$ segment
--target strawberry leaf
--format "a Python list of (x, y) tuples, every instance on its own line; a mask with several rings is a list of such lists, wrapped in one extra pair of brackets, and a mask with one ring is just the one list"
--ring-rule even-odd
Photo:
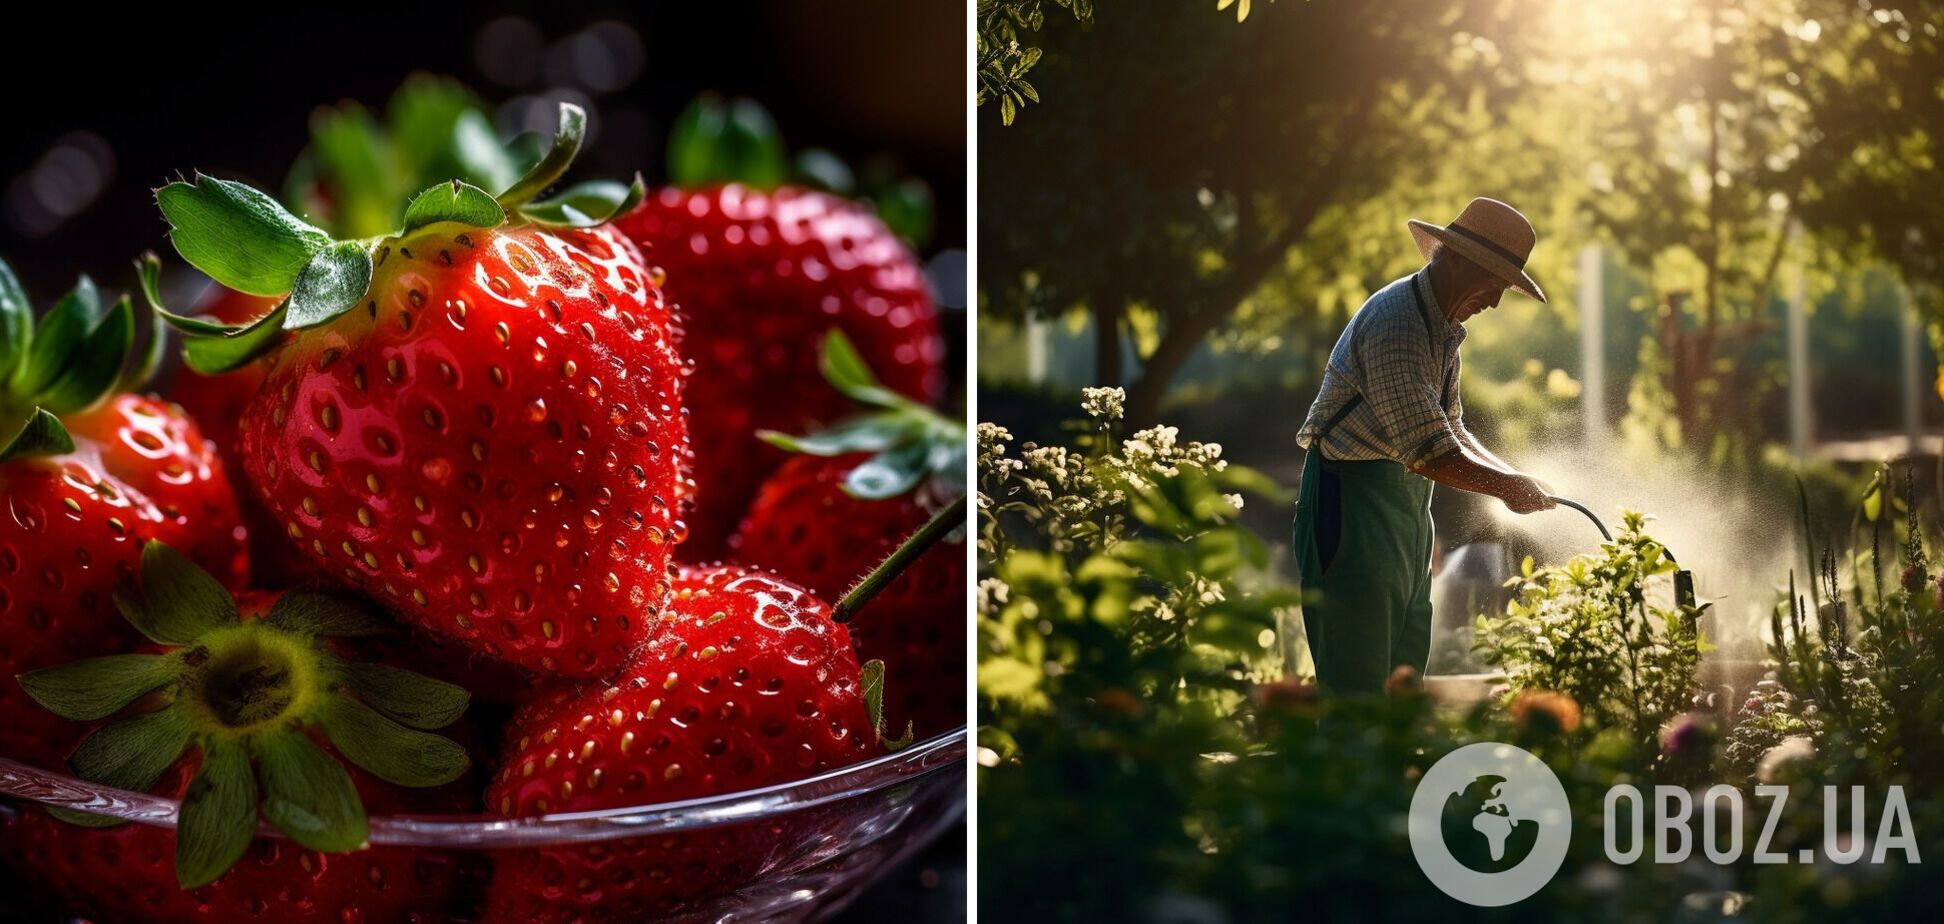
[(319, 250), (297, 275), (285, 305), (287, 314), (282, 325), (288, 329), (301, 329), (327, 323), (355, 307), (367, 294), (372, 274), (372, 259), (367, 245), (359, 242), (338, 242)]
[(32, 331), (33, 313), (31, 305), (13, 270), (4, 260), (0, 260), (0, 376), (12, 373), (15, 364), (28, 347)]
[(141, 591), (139, 595), (116, 593), (115, 600), (124, 617), (147, 637), (161, 644), (187, 645), (208, 630), (223, 624), (236, 622), (239, 617), (234, 598), (217, 580), (185, 557), (158, 541), (151, 540), (143, 547), (141, 565)]
[[(234, 327), (219, 327), (216, 334), (186, 337), (183, 352), (185, 362), (193, 370), (208, 376), (240, 369), (269, 352), (281, 343), (285, 335), (284, 327), (291, 301), (285, 300), (268, 314), (250, 324)], [(208, 324), (197, 319), (165, 314), (164, 320), (181, 330), (186, 323)]]
[(454, 179), (426, 189), (415, 197), (406, 209), (402, 234), (408, 235), (433, 224), (449, 222), (482, 229), (498, 227), (506, 221), (506, 212), (490, 194), (479, 187)]
[(304, 847), (324, 852), (346, 852), (363, 846), (369, 839), (369, 820), (351, 778), (342, 765), (301, 732), (282, 730), (259, 736), (254, 743), (264, 792), (262, 811), (264, 818)]
[(23, 426), (0, 451), (0, 463), (26, 457), (60, 455), (73, 452), (75, 447), (70, 434), (55, 416), (43, 408), (37, 407)]
[(827, 149), (813, 147), (801, 150), (796, 156), (794, 165), (796, 181), (848, 198), (855, 194), (856, 184), (855, 175), (847, 163)]
[(773, 119), (759, 104), (745, 98), (726, 103), (717, 95), (705, 94), (699, 96), (678, 117), (670, 136), (668, 162), (671, 181), (680, 186), (693, 187), (735, 182), (758, 188), (775, 188), (788, 178), (790, 167), (785, 147)]
[(471, 762), (464, 748), (443, 737), (406, 728), (360, 702), (340, 696), (331, 698), (322, 707), (318, 717), (332, 744), (351, 762), (385, 780), (402, 786), (427, 787), (449, 783), (461, 776)]
[(125, 654), (101, 657), (23, 674), (18, 679), (19, 684), (36, 702), (63, 718), (86, 722), (107, 718), (144, 695), (181, 677), (183, 665), (178, 658), (153, 654)]
[[(476, 109), (459, 114), (453, 125), (445, 152), (450, 161), (450, 172), (487, 190), (503, 190), (510, 187), (521, 175), (520, 167), (493, 129), (487, 117)], [(429, 169), (421, 175), (438, 175), (438, 171)]]
[(180, 756), (189, 744), (192, 729), (182, 709), (173, 706), (104, 726), (87, 737), (69, 758), (69, 767), (81, 778), (101, 785), (139, 792), (147, 791)]
[(324, 637), (366, 637), (385, 634), (391, 627), (358, 598), (349, 595), (298, 590), (285, 593), (274, 602), (264, 620), (267, 624), (278, 629)]
[(159, 367), (166, 351), (168, 337), (162, 325), (161, 300), (159, 294), (160, 259), (151, 251), (143, 254), (136, 262), (140, 289), (149, 308), (149, 344), (147, 349), (127, 370), (115, 387), (116, 392), (136, 391), (147, 384)]
[(606, 222), (633, 209), (645, 196), (645, 184), (638, 172), (633, 181), (625, 185), (615, 181), (599, 180), (578, 184), (545, 201), (531, 203), (522, 208), (521, 215), (534, 223), (552, 227), (592, 227)]
[(310, 121), (312, 165), (331, 195), (331, 225), (337, 233), (350, 237), (378, 236), (390, 230), (394, 223), (397, 194), (402, 194), (394, 167), (395, 159), (377, 123), (366, 109), (355, 103), (346, 103), (338, 107), (317, 109)]
[(175, 864), (179, 886), (190, 890), (215, 881), (241, 858), (253, 838), (257, 823), (258, 791), (247, 750), (241, 740), (218, 737), (204, 742), (203, 764), (184, 795), (178, 817)]
[(198, 174), (193, 184), (177, 181), (156, 191), (157, 202), (171, 225), (171, 240), (186, 260), (225, 286), (248, 294), (269, 296), (289, 292), (312, 257), (331, 242), (326, 234), (292, 215), (270, 197), (246, 185)]
[(912, 442), (881, 452), (854, 467), (845, 478), (843, 491), (857, 498), (875, 500), (896, 497), (916, 486), (931, 470), (932, 447), (923, 442)]
[(87, 336), (71, 356), (65, 370), (39, 399), (43, 407), (58, 415), (92, 407), (109, 394), (119, 382), (135, 330), (132, 303), (125, 295)]
[(586, 112), (580, 106), (562, 102), (559, 107), (559, 123), (550, 147), (537, 163), (519, 180), (497, 198), (499, 203), (508, 210), (514, 210), (531, 201), (560, 178), (566, 171), (579, 151), (586, 134)]
[(881, 220), (894, 232), (914, 248), (922, 249), (930, 240), (934, 230), (935, 206), (931, 189), (923, 180), (908, 178), (872, 194), (871, 200)]
[(886, 412), (852, 418), (812, 434), (796, 436), (768, 430), (758, 431), (757, 436), (772, 445), (790, 452), (826, 457), (861, 452), (879, 452), (919, 435), (924, 428), (924, 421), (910, 415), (897, 412)]
[(14, 371), (12, 390), (15, 395), (32, 396), (42, 393), (65, 371), (75, 351), (81, 347), (100, 314), (99, 297), (93, 281), (85, 275), (79, 279), (75, 288), (57, 302), (42, 319), (29, 344), (25, 358)]
[(427, 730), (442, 728), (458, 719), (468, 707), (470, 695), (463, 687), (437, 680), (409, 670), (379, 663), (353, 662), (341, 666), (339, 673), (345, 684), (362, 702), (388, 717), (412, 728)]
[(882, 407), (895, 408), (910, 406), (911, 402), (881, 386), (872, 371), (849, 339), (840, 329), (832, 328), (825, 336), (819, 359), (820, 368), (826, 380), (836, 389), (860, 403)]
[(462, 84), (453, 79), (422, 74), (411, 75), (392, 96), (387, 105), (387, 129), (407, 180), (457, 178), (490, 191), (505, 190), (519, 178), (521, 170), (497, 135), (478, 98)]

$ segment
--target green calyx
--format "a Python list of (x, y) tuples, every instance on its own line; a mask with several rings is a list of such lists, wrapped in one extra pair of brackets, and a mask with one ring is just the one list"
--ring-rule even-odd
[(160, 331), (152, 332), (148, 351), (135, 353), (136, 324), (134, 307), (125, 295), (104, 313), (101, 298), (92, 280), (85, 276), (35, 324), (33, 310), (11, 266), (0, 260), (0, 462), (31, 456), (56, 455), (73, 451), (74, 443), (59, 418), (93, 408), (113, 394), (139, 387), (152, 374), (160, 358)]
[(889, 228), (916, 248), (925, 246), (934, 231), (935, 203), (929, 186), (917, 178), (898, 176), (883, 157), (867, 161), (860, 175), (832, 151), (816, 147), (802, 149), (793, 159), (771, 114), (758, 103), (748, 98), (726, 99), (711, 92), (697, 96), (679, 115), (671, 130), (667, 151), (669, 180), (677, 186), (695, 188), (734, 183), (765, 190), (796, 182), (847, 198), (860, 198), (872, 205)]
[(940, 494), (964, 494), (963, 481), (966, 460), (966, 433), (963, 423), (947, 419), (931, 409), (883, 387), (848, 338), (834, 327), (825, 337), (820, 358), (822, 374), (832, 386), (859, 403), (877, 409), (847, 419), (815, 434), (796, 436), (768, 430), (757, 433), (761, 439), (787, 451), (825, 457), (868, 452), (874, 454), (850, 472), (842, 489), (860, 499), (880, 500), (900, 496), (931, 477), (941, 489)]
[(778, 187), (791, 177), (791, 166), (784, 142), (773, 118), (761, 105), (745, 97), (727, 101), (718, 95), (705, 93), (697, 97), (678, 117), (671, 130), (667, 156), (669, 177), (675, 184), (687, 187), (709, 186), (734, 182), (761, 189)]
[(195, 370), (211, 374), (237, 369), (278, 346), (285, 332), (324, 325), (366, 301), (378, 248), (429, 230), (489, 229), (511, 224), (581, 228), (601, 224), (634, 207), (646, 192), (639, 175), (631, 184), (592, 182), (572, 186), (553, 198), (536, 202), (536, 196), (558, 181), (571, 164), (585, 137), (586, 115), (579, 107), (562, 103), (559, 126), (548, 149), (529, 170), (496, 195), (458, 177), (423, 190), (404, 207), (402, 228), (389, 235), (342, 241), (288, 212), (272, 197), (244, 184), (198, 174), (193, 181), (173, 182), (156, 191), (157, 202), (170, 225), (172, 242), (184, 259), (225, 286), (248, 294), (285, 296), (276, 310), (249, 324), (225, 325), (170, 313), (155, 303), (156, 314), (185, 335), (185, 361)]
[(400, 227), (403, 206), (412, 194), (439, 180), (454, 179), (485, 189), (509, 189), (532, 159), (508, 148), (495, 133), (483, 102), (455, 79), (414, 73), (395, 92), (381, 115), (353, 102), (316, 109), (309, 121), (311, 142), (297, 160), (287, 180), (283, 198), (301, 213), (321, 218), (321, 225), (340, 238), (359, 238), (383, 236)]
[[(136, 791), (150, 790), (168, 769), (193, 750), (200, 764), (183, 797), (177, 831), (176, 868), (181, 886), (194, 888), (218, 879), (246, 850), (261, 817), (307, 848), (335, 853), (359, 848), (368, 840), (368, 820), (349, 773), (319, 742), (378, 778), (401, 786), (426, 787), (450, 783), (465, 772), (470, 760), (464, 748), (428, 731), (446, 726), (465, 712), (470, 696), (462, 688), (390, 666), (345, 661), (325, 640), (387, 632), (386, 623), (356, 598), (310, 591), (287, 591), (261, 619), (243, 619), (232, 596), (213, 577), (160, 542), (143, 547), (139, 590), (116, 595), (123, 616), (165, 652), (106, 656), (21, 675), (18, 682), (43, 707), (75, 722), (108, 721), (83, 740), (69, 760), (70, 770), (93, 783)], [(77, 824), (100, 827), (117, 821), (63, 810), (58, 816)]]

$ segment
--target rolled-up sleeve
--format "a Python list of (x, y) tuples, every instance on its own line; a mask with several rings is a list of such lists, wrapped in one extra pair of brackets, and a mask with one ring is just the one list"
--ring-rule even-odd
[(1443, 364), (1433, 357), (1427, 332), (1415, 317), (1400, 314), (1364, 334), (1357, 345), (1359, 364), (1363, 373), (1362, 392), (1393, 447), (1403, 456), (1395, 460), (1412, 469), (1460, 447), (1459, 439), (1443, 401)]

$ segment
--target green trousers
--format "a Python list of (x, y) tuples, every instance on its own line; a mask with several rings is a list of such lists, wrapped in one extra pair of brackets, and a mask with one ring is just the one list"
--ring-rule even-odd
[(1432, 483), (1392, 461), (1326, 461), (1313, 449), (1305, 459), (1292, 542), (1306, 599), (1303, 608), (1304, 629), (1321, 687), (1338, 695), (1380, 693), (1389, 674), (1397, 665), (1408, 665), (1422, 674), (1428, 656), (1431, 624), (1430, 579), (1433, 527), (1430, 511)]

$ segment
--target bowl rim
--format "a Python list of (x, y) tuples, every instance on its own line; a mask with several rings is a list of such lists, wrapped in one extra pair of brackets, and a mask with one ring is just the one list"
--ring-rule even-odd
[[(592, 842), (709, 828), (800, 811), (875, 793), (957, 768), (963, 775), (969, 748), (969, 726), (962, 725), (905, 748), (793, 782), (699, 798), (591, 811), (512, 818), (480, 814), (452, 815), (387, 815), (370, 817), (371, 845), (490, 849)], [(67, 775), (0, 758), (0, 795), (158, 827), (175, 828), (178, 801), (170, 798), (97, 786)], [(264, 824), (258, 836), (281, 838), (285, 835)]]

